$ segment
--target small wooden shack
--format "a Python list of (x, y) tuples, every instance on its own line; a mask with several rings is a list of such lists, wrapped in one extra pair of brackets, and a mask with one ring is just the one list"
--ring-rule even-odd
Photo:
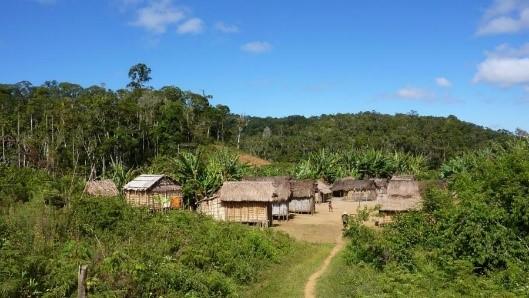
[(283, 183), (277, 183), (270, 181), (230, 181), (224, 183), (218, 194), (221, 205), (225, 213), (225, 220), (235, 222), (255, 224), (268, 227), (272, 225), (273, 218), (272, 213), (272, 203), (280, 201), (287, 201), (290, 194), (290, 190), (287, 184)]
[(307, 213), (314, 214), (315, 210), (315, 197), (316, 183), (312, 180), (291, 180), (290, 182), (291, 198), (289, 204), (289, 212), (298, 213)]
[[(282, 220), (289, 220), (289, 205), (290, 193), (288, 198), (284, 200), (277, 200), (272, 203), (272, 216), (277, 219)], [(286, 184), (281, 187), (285, 187), (289, 188), (291, 177), (289, 176), (266, 176), (260, 177), (254, 176), (256, 177), (244, 177), (243, 180), (248, 181), (268, 181), (272, 182), (276, 184)]]
[(335, 182), (331, 188), (333, 192), (333, 196), (338, 197), (342, 197), (346, 200), (359, 201), (373, 201), (377, 199), (376, 187), (374, 181), (370, 180), (358, 180), (352, 177), (345, 177), (347, 178), (340, 179)]
[(181, 187), (175, 180), (165, 175), (140, 175), (125, 185), (123, 189), (126, 201), (133, 206), (140, 207), (145, 207), (152, 210), (171, 209), (183, 208), (183, 197)]
[(87, 181), (83, 192), (88, 195), (92, 196), (105, 197), (114, 197), (119, 195), (119, 192), (115, 184), (112, 180), (108, 179), (102, 180), (95, 180)]
[(388, 184), (387, 193), (387, 197), (379, 202), (381, 206), (379, 212), (386, 214), (390, 214), (420, 209), (422, 200), (420, 192), (419, 183), (413, 176), (393, 176)]

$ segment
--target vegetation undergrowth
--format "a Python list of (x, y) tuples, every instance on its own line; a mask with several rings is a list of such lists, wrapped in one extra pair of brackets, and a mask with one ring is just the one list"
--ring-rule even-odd
[(442, 167), (444, 176), (448, 182), (448, 187), (432, 187), (425, 192), (423, 210), (399, 215), (391, 223), (379, 230), (370, 229), (363, 225), (360, 218), (351, 220), (345, 235), (351, 239), (341, 258), (333, 263), (333, 268), (326, 278), (337, 280), (337, 289), (330, 289), (329, 281), (322, 282), (322, 294), (331, 291), (348, 296), (367, 296), (371, 295), (392, 296), (529, 296), (529, 256), (529, 143), (520, 140), (505, 147), (495, 146), (486, 150), (467, 155)]
[(164, 213), (151, 213), (146, 210), (131, 208), (120, 199), (72, 198), (67, 207), (59, 208), (46, 204), (40, 200), (34, 200), (24, 203), (14, 203), (2, 209), (0, 220), (0, 297), (67, 297), (75, 294), (77, 283), (77, 269), (80, 264), (87, 264), (89, 274), (88, 283), (88, 295), (108, 297), (171, 297), (175, 296), (198, 297), (217, 297), (238, 296), (243, 288), (259, 280), (259, 276), (274, 264), (278, 264), (291, 254), (296, 244), (287, 235), (269, 230), (260, 230), (237, 224), (219, 223), (209, 218), (187, 211), (172, 211)]

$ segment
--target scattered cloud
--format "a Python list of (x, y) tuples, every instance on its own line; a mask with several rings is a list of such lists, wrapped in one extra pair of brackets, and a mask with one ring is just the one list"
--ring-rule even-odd
[(238, 33), (240, 30), (238, 26), (231, 24), (227, 24), (223, 22), (217, 22), (215, 25), (215, 29), (223, 33)]
[(443, 88), (451, 87), (452, 85), (452, 84), (447, 78), (443, 77), (439, 77), (435, 78), (435, 80), (436, 84), (440, 87), (445, 87)]
[(394, 95), (399, 98), (403, 99), (412, 100), (431, 100), (435, 98), (434, 94), (422, 89), (414, 87), (404, 87), (400, 89), (394, 94)]
[(260, 54), (268, 52), (272, 50), (272, 46), (270, 43), (262, 41), (252, 41), (254, 42), (249, 42), (241, 46), (242, 51), (254, 54)]
[(525, 0), (494, 0), (491, 6), (486, 11), (477, 30), (476, 35), (510, 34), (524, 31), (529, 29), (529, 1)]
[(529, 86), (529, 43), (517, 48), (513, 48), (506, 44), (498, 46), (494, 51), (486, 53), (486, 59), (477, 66), (477, 71), (473, 80), (476, 84), (482, 82), (500, 86), (501, 87), (507, 87), (515, 85)]
[(130, 24), (140, 27), (157, 34), (161, 34), (166, 32), (168, 26), (177, 24), (184, 19), (186, 15), (184, 9), (174, 6), (171, 0), (154, 0), (149, 2), (147, 6), (142, 7), (137, 10), (136, 20)]
[(197, 34), (203, 32), (205, 26), (203, 21), (199, 18), (193, 18), (186, 20), (184, 23), (180, 24), (177, 28), (177, 32), (180, 34)]

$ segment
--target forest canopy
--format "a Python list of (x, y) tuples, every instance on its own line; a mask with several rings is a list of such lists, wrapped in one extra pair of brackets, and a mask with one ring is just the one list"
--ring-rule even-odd
[(37, 87), (26, 81), (13, 84), (0, 84), (0, 136), (2, 144), (0, 159), (2, 163), (24, 167), (42, 168), (59, 173), (103, 174), (112, 162), (121, 162), (128, 168), (142, 166), (158, 155), (174, 155), (181, 150), (208, 144), (221, 144), (234, 147), (272, 161), (287, 162), (296, 162), (325, 147), (330, 150), (379, 149), (426, 156), (429, 166), (437, 166), (459, 153), (484, 147), (492, 141), (502, 142), (513, 137), (509, 131), (496, 131), (459, 120), (455, 116), (443, 117), (420, 116), (415, 113), (388, 115), (378, 113), (374, 111), (351, 114), (323, 115), (314, 117), (292, 116), (281, 118), (271, 118), (247, 117), (231, 113), (229, 106), (211, 104), (212, 96), (184, 90), (174, 86), (168, 86), (156, 89), (143, 86), (150, 78), (150, 67), (131, 68), (131, 83), (127, 89), (111, 90), (98, 85), (84, 88), (80, 85), (66, 82), (48, 81)]

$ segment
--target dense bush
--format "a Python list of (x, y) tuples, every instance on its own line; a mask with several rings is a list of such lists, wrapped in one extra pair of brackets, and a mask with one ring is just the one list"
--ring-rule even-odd
[[(466, 156), (465, 165), (450, 172), (448, 189), (434, 188), (426, 192), (423, 211), (404, 214), (397, 217), (394, 222), (379, 231), (370, 230), (361, 224), (352, 224), (346, 234), (352, 238), (347, 250), (346, 259), (350, 265), (363, 264), (377, 268), (384, 274), (392, 274), (404, 270), (408, 274), (435, 275), (448, 283), (457, 284), (458, 280), (470, 278), (469, 275), (486, 280), (505, 290), (518, 294), (529, 294), (528, 282), (529, 256), (529, 144), (525, 142), (516, 142), (504, 148), (498, 147)], [(449, 164), (457, 163), (452, 160)]]
[(76, 290), (78, 264), (89, 264), (88, 294), (113, 297), (166, 296), (179, 296), (200, 297), (213, 296), (222, 297), (236, 295), (242, 286), (255, 282), (260, 273), (271, 264), (279, 262), (291, 249), (292, 242), (287, 236), (269, 231), (263, 231), (236, 224), (218, 223), (209, 218), (185, 211), (176, 211), (154, 214), (142, 209), (131, 208), (120, 199), (79, 198), (71, 200), (69, 207), (60, 209), (48, 207), (39, 201), (19, 204), (0, 217), (0, 296), (16, 297), (35, 296), (63, 297), (73, 295)]

